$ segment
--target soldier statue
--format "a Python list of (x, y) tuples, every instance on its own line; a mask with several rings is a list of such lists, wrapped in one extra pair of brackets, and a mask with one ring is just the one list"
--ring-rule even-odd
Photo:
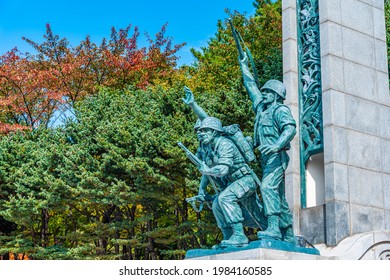
[[(292, 243), (295, 242), (292, 217), (285, 195), (285, 171), (289, 162), (289, 158), (286, 152), (290, 147), (290, 143), (296, 133), (296, 124), (289, 108), (282, 104), (286, 96), (286, 89), (283, 83), (277, 80), (269, 80), (259, 89), (258, 77), (252, 56), (249, 49), (246, 47), (240, 35), (234, 27), (231, 18), (229, 21), (239, 54), (239, 59), (244, 85), (249, 96), (252, 102), (252, 107), (256, 115), (254, 126), (254, 147), (259, 149), (260, 155), (260, 160), (263, 173), (260, 189), (263, 201), (264, 211), (268, 219), (268, 225), (265, 231), (257, 232), (260, 239), (272, 238), (270, 239), (281, 240)], [(252, 74), (249, 68), (249, 61), (251, 62)], [(241, 46), (245, 46), (245, 52)]]
[(202, 175), (199, 191), (198, 195), (187, 200), (204, 200), (205, 188), (209, 182), (214, 186), (216, 193), (212, 201), (212, 210), (218, 226), (222, 230), (223, 238), (221, 244), (213, 247), (214, 249), (223, 247), (236, 246), (245, 246), (249, 241), (244, 232), (244, 227), (259, 228), (265, 227), (267, 223), (264, 215), (262, 212), (262, 205), (256, 192), (257, 186), (255, 174), (246, 162), (244, 155), (233, 141), (227, 137), (221, 122), (218, 118), (208, 116), (196, 103), (193, 98), (192, 92), (186, 87), (187, 98), (183, 99), (185, 103), (192, 107), (201, 121), (199, 129), (200, 150), (198, 149), (197, 155), (201, 157), (199, 163), (198, 168)]
[(254, 146), (259, 149), (261, 157), (261, 164), (263, 172), (261, 187), (260, 187), (265, 213), (268, 218), (268, 225), (266, 230), (258, 233), (258, 238), (268, 238), (290, 242), (294, 242), (293, 226), (292, 215), (285, 197), (284, 175), (289, 161), (289, 158), (286, 152), (290, 147), (290, 142), (296, 134), (296, 124), (289, 108), (283, 104), (286, 94), (286, 89), (282, 82), (275, 80), (269, 80), (259, 89), (255, 80), (249, 69), (248, 58), (245, 52), (240, 62), (244, 84), (247, 91), (252, 102), (253, 108), (256, 115), (254, 127)]

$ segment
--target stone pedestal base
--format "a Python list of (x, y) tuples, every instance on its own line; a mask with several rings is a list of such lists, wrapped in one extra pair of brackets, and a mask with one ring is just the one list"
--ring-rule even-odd
[(344, 239), (336, 246), (328, 247), (323, 244), (318, 244), (313, 248), (307, 248), (297, 247), (285, 242), (270, 240), (260, 240), (251, 242), (248, 246), (240, 248), (230, 248), (214, 250), (206, 249), (191, 250), (187, 252), (186, 259), (195, 260), (390, 260), (390, 231), (383, 231), (373, 231), (355, 235)]
[(189, 250), (186, 255), (186, 259), (215, 260), (222, 260), (235, 259), (239, 260), (252, 259), (303, 259), (318, 259), (320, 252), (315, 248), (307, 248), (295, 246), (295, 244), (269, 239), (270, 240), (265, 239), (250, 242), (246, 247), (232, 247), (217, 249), (201, 249)]
[(234, 252), (228, 253), (224, 253), (192, 258), (188, 258), (188, 260), (328, 260), (337, 259), (334, 257), (324, 257), (324, 256), (308, 254), (270, 249), (259, 248), (255, 249)]

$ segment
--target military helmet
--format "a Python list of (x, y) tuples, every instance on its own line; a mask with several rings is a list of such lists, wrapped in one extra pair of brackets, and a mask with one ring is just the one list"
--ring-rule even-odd
[(201, 120), (199, 119), (197, 119), (196, 123), (194, 125), (194, 130), (197, 131), (201, 126)]
[(222, 124), (220, 120), (218, 118), (212, 117), (207, 117), (204, 119), (203, 120), (199, 129), (209, 128), (219, 132), (223, 132)]
[(261, 89), (261, 91), (267, 89), (271, 90), (280, 96), (284, 101), (286, 97), (286, 89), (283, 83), (277, 80), (268, 80)]

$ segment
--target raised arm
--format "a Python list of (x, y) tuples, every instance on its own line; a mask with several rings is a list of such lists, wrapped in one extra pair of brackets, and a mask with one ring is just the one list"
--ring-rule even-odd
[(252, 102), (253, 108), (255, 111), (258, 105), (261, 101), (262, 97), (261, 98), (261, 93), (255, 81), (254, 77), (250, 71), (248, 64), (248, 58), (246, 54), (247, 53), (244, 53), (244, 57), (243, 59), (239, 59), (241, 69), (244, 83), (244, 85), (251, 100)]
[(192, 91), (186, 86), (185, 85), (184, 90), (187, 96), (184, 98), (182, 98), (183, 102), (191, 107), (198, 118), (199, 119), (202, 121), (204, 118), (208, 117), (208, 115), (196, 102), (193, 95)]

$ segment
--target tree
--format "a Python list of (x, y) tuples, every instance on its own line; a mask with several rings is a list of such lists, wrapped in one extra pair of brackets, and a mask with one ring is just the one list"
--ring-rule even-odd
[[(53, 34), (48, 25), (44, 43), (37, 44), (28, 40), (37, 50), (38, 55), (23, 55), (14, 50), (3, 56), (0, 65), (0, 119), (7, 134), (0, 137), (0, 217), (14, 225), (7, 231), (0, 232), (0, 253), (26, 254), (32, 259), (181, 259), (187, 249), (211, 246), (221, 238), (211, 211), (205, 209), (200, 213), (193, 212), (184, 200), (197, 192), (200, 175), (177, 145), (178, 140), (195, 152), (198, 144), (192, 129), (197, 118), (182, 101), (184, 84), (195, 92), (197, 101), (209, 114), (220, 118), (225, 125), (238, 123), (247, 135), (252, 133), (252, 110), (242, 83), (235, 46), (230, 29), (220, 20), (217, 33), (200, 52), (193, 51), (196, 61), (194, 65), (175, 69), (176, 53), (180, 46), (171, 46), (171, 39), (165, 37), (165, 25), (145, 49), (137, 47), (138, 29), (134, 28), (133, 34), (129, 36), (130, 28), (118, 31), (113, 29), (109, 40), (104, 40), (99, 46), (90, 41), (88, 37), (75, 48), (70, 48), (67, 41)], [(281, 1), (255, 1), (257, 13), (248, 19), (244, 15), (228, 12), (255, 58), (262, 83), (268, 78), (281, 78)], [(74, 107), (75, 117), (56, 129), (49, 126), (50, 116), (63, 105)], [(29, 71), (33, 72), (40, 82), (34, 80)], [(23, 131), (15, 131), (23, 127), (31, 128)], [(17, 80), (21, 72), (24, 79)]]
[(17, 255), (22, 254), (34, 254), (39, 247), (46, 247), (50, 243), (49, 230), (49, 223), (54, 211), (63, 211), (63, 205), (59, 203), (65, 190), (62, 187), (61, 183), (51, 171), (58, 163), (58, 159), (56, 155), (60, 146), (59, 138), (57, 134), (49, 130), (40, 130), (35, 132), (25, 133), (19, 132), (0, 139), (0, 178), (1, 188), (0, 197), (2, 202), (0, 208), (1, 216), (17, 225), (19, 230), (17, 234), (11, 237), (7, 236), (3, 237), (6, 242), (7, 246), (2, 246), (2, 250), (6, 250), (8, 246), (13, 247), (11, 251)]
[(21, 129), (23, 125), (32, 128), (36, 128), (42, 123), (47, 123), (49, 118), (55, 108), (57, 103), (61, 101), (62, 93), (54, 88), (53, 84), (56, 80), (55, 76), (52, 72), (45, 69), (38, 69), (36, 62), (30, 62), (27, 58), (23, 58), (16, 54), (18, 50), (13, 50), (0, 57), (0, 91), (1, 99), (0, 106), (1, 118), (5, 123), (0, 124), (1, 133), (10, 130)]
[(98, 94), (76, 104), (77, 121), (69, 121), (65, 126), (54, 129), (41, 128), (30, 132), (13, 133), (2, 137), (0, 143), (0, 182), (2, 186), (0, 210), (0, 216), (18, 225), (16, 231), (0, 239), (0, 253), (9, 251), (17, 254), (26, 254), (33, 259), (109, 259), (113, 258), (136, 259), (180, 259), (189, 248), (208, 245), (218, 235), (210, 212), (205, 211), (206, 219), (201, 228), (194, 213), (189, 210), (185, 198), (197, 188), (197, 172), (177, 145), (177, 141), (182, 141), (195, 151), (197, 139), (191, 132), (194, 118), (181, 100), (182, 89), (167, 90), (157, 88), (153, 90), (103, 90)]
[(165, 37), (166, 25), (156, 35), (155, 39), (148, 36), (149, 46), (140, 48), (138, 46), (139, 32), (137, 26), (130, 35), (131, 26), (118, 31), (112, 27), (110, 39), (104, 39), (99, 46), (89, 40), (89, 36), (77, 46), (72, 48), (66, 38), (61, 38), (52, 32), (51, 27), (47, 25), (43, 43), (39, 44), (23, 37), (36, 51), (35, 55), (19, 53), (17, 49), (12, 50), (0, 57), (0, 133), (23, 128), (35, 129), (40, 126), (48, 127), (55, 111), (59, 109), (68, 109), (74, 106), (75, 102), (96, 93), (99, 87), (103, 86), (118, 89), (133, 85), (139, 88), (161, 84), (169, 84), (170, 77), (175, 70), (177, 57), (176, 52), (185, 44), (172, 45), (172, 39)]

